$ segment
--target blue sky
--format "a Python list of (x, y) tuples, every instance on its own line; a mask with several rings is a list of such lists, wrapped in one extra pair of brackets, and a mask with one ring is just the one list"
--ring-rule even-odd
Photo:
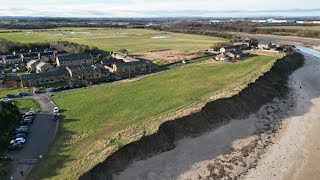
[(263, 1), (259, 0), (89, 0), (56, 0), (52, 1), (38, 0), (0, 0), (0, 16), (41, 16), (64, 17), (164, 17), (187, 16), (199, 16), (222, 17), (260, 16), (272, 15), (281, 16), (320, 16), (320, 0), (267, 0)]

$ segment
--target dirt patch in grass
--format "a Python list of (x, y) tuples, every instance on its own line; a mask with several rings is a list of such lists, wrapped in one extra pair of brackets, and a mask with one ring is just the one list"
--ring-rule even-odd
[(184, 60), (188, 60), (203, 56), (204, 55), (204, 51), (186, 50), (181, 50), (165, 49), (167, 50), (149, 51), (144, 53), (134, 54), (138, 57), (144, 59), (150, 60), (158, 64), (163, 64), (172, 63)]

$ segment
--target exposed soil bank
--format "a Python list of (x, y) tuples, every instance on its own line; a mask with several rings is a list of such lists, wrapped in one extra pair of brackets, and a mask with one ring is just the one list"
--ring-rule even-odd
[(207, 132), (212, 129), (227, 123), (231, 119), (239, 119), (248, 117), (252, 113), (256, 112), (265, 104), (270, 102), (275, 98), (282, 99), (280, 98), (286, 97), (288, 90), (287, 84), (289, 75), (295, 70), (303, 65), (304, 59), (302, 55), (295, 52), (277, 61), (270, 71), (261, 76), (256, 82), (251, 84), (237, 95), (232, 97), (218, 100), (209, 103), (199, 112), (188, 116), (164, 123), (160, 127), (158, 132), (152, 135), (145, 137), (138, 141), (127, 145), (123, 147), (112, 155), (108, 157), (105, 161), (97, 165), (91, 170), (80, 177), (80, 179), (113, 179), (113, 175), (123, 170), (131, 163), (136, 160), (146, 159), (156, 154), (170, 150), (174, 148), (177, 141), (186, 137), (195, 136)]

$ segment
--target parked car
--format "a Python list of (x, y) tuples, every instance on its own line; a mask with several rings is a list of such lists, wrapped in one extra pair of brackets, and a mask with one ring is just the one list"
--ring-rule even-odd
[(15, 95), (14, 95), (10, 93), (5, 96), (8, 98), (15, 98)]
[(21, 126), (17, 128), (16, 127), (15, 131), (18, 135), (18, 133), (23, 133), (28, 134), (29, 133), (29, 129), (28, 126)]
[(33, 123), (33, 120), (31, 119), (25, 119), (19, 122), (21, 123), (19, 124), (24, 125), (29, 125)]
[(63, 89), (66, 90), (70, 89), (70, 86), (64, 86)]
[(48, 92), (55, 92), (56, 90), (57, 89), (50, 87), (52, 88), (48, 88), (47, 91)]
[(28, 112), (25, 113), (25, 115), (35, 115), (35, 111), (32, 107)]
[(1, 100), (0, 98), (0, 102), (5, 102), (8, 103), (13, 101), (9, 98), (2, 98)]
[(30, 117), (34, 117), (34, 114), (30, 113), (28, 114), (26, 114), (21, 117), (23, 118)]
[(18, 143), (23, 144), (25, 143), (25, 139), (21, 137), (13, 139), (10, 141), (10, 144), (20, 144)]
[(19, 92), (18, 94), (18, 98), (19, 97), (27, 96), (27, 93), (23, 92)]
[(27, 135), (23, 133), (19, 133), (15, 135), (14, 134), (13, 139), (22, 137), (22, 139), (23, 137), (25, 140)]
[(59, 113), (59, 108), (57, 107), (55, 107), (53, 111), (54, 114)]
[(13, 158), (12, 157), (8, 157), (2, 156), (4, 157), (0, 157), (0, 160), (9, 161), (13, 161)]
[(23, 145), (18, 143), (19, 144), (12, 144), (7, 148), (10, 150), (19, 150), (23, 148)]

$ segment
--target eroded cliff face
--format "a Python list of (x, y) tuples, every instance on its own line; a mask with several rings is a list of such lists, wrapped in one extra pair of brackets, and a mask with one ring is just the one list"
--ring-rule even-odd
[(92, 169), (81, 176), (79, 179), (112, 179), (113, 174), (122, 171), (131, 163), (136, 160), (142, 160), (157, 154), (163, 152), (173, 149), (175, 146), (175, 142), (185, 137), (195, 136), (209, 131), (226, 123), (231, 119), (241, 119), (259, 110), (262, 105), (272, 101), (276, 97), (280, 99), (286, 97), (288, 90), (287, 81), (290, 74), (303, 65), (304, 59), (302, 55), (296, 52), (293, 52), (276, 62), (269, 72), (267, 72), (255, 82), (247, 86), (246, 88), (236, 95), (229, 98), (220, 99), (209, 103), (198, 112), (175, 120), (166, 122), (161, 125), (158, 132), (149, 136), (145, 137), (138, 141), (126, 145), (110, 156), (103, 162), (97, 165)]

